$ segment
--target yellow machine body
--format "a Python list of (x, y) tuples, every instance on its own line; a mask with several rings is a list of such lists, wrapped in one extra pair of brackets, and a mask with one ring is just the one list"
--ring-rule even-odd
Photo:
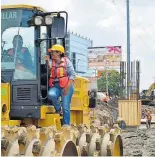
[[(4, 84), (1, 84), (2, 94), (2, 108), (6, 107), (6, 112), (2, 113), (2, 118), (1, 120), (3, 128), (2, 135), (2, 147), (1, 151), (3, 156), (9, 156), (15, 154), (23, 154), (26, 156), (47, 156), (53, 149), (52, 156), (63, 156), (67, 150), (67, 156), (71, 155), (76, 156), (86, 155), (87, 156), (107, 156), (119, 156), (123, 154), (123, 146), (120, 135), (120, 128), (116, 127), (110, 130), (108, 127), (104, 126), (97, 128), (93, 125), (91, 125), (91, 117), (90, 113), (93, 111), (89, 107), (89, 99), (88, 90), (89, 80), (85, 78), (81, 77), (76, 77), (74, 86), (75, 88), (72, 100), (70, 109), (71, 113), (71, 124), (76, 124), (71, 127), (66, 126), (61, 127), (61, 121), (62, 117), (58, 114), (55, 114), (55, 109), (51, 106), (41, 106), (40, 119), (38, 120), (29, 119), (19, 120), (9, 120), (10, 102), (10, 86), (8, 83)], [(27, 125), (33, 124), (34, 126), (41, 127), (39, 134), (37, 130), (32, 126), (31, 128), (27, 127), (27, 133), (26, 135), (24, 129), (20, 128), (16, 128), (15, 126), (21, 124), (19, 123), (23, 122)], [(87, 129), (91, 129), (89, 134), (84, 131), (85, 125)], [(79, 126), (83, 124), (78, 130), (74, 126)], [(5, 125), (15, 127), (8, 129)], [(9, 140), (14, 142), (13, 144), (9, 144)], [(20, 148), (14, 151), (16, 147)], [(77, 140), (79, 141), (76, 147)], [(95, 150), (100, 148), (102, 150)], [(47, 146), (48, 150), (45, 150)], [(99, 146), (97, 149), (97, 144)]]
[[(61, 125), (61, 121), (63, 117), (55, 113), (55, 110), (53, 106), (43, 104), (40, 108), (40, 119), (27, 118), (23, 118), (22, 120), (11, 119), (9, 115), (11, 107), (11, 88), (10, 90), (11, 85), (8, 83), (1, 83), (1, 124), (2, 128), (1, 137), (1, 156), (123, 156), (123, 146), (120, 134), (121, 131), (118, 125), (114, 125), (111, 129), (108, 125), (100, 126), (96, 126), (96, 124), (90, 122), (95, 119), (95, 109), (90, 107), (90, 103), (89, 86), (90, 81), (86, 78), (78, 76), (75, 80), (74, 85), (74, 93), (71, 101), (70, 108), (70, 123), (73, 125)], [(18, 8), (31, 10), (36, 6), (20, 5), (15, 5), (11, 6), (2, 6), (2, 9), (14, 9)], [(36, 7), (39, 11), (46, 12), (45, 10), (40, 8), (41, 7)]]
[(84, 124), (88, 126), (90, 126), (90, 116), (89, 101), (89, 97), (88, 93), (89, 87), (89, 82), (91, 82), (87, 79), (82, 77), (77, 77), (75, 81), (75, 89), (74, 94), (72, 98), (71, 105), (71, 123), (74, 123), (78, 125), (80, 124)]
[[(77, 77), (76, 78), (74, 84), (74, 93), (72, 98), (70, 107), (71, 115), (71, 124), (75, 124), (77, 125), (82, 124), (86, 124), (84, 125), (90, 126), (90, 117), (89, 100), (88, 90), (89, 86), (89, 80), (85, 78), (79, 76)], [(58, 126), (57, 127), (58, 130), (60, 127), (60, 120), (63, 118), (58, 115), (59, 114), (54, 114), (55, 111), (53, 107), (47, 106), (42, 106), (41, 109), (41, 117), (39, 121), (38, 119), (38, 126), (41, 127), (46, 127), (52, 125)]]
[(10, 108), (10, 84), (8, 83), (2, 83), (1, 86), (1, 125), (4, 126), (4, 125), (13, 126), (20, 125), (20, 120), (10, 120), (9, 116)]
[(142, 105), (147, 105), (152, 104), (152, 106), (155, 105), (155, 92), (154, 94), (155, 90), (155, 83), (152, 83), (149, 87), (147, 91), (145, 92), (147, 93), (143, 93), (145, 94), (141, 97)]
[[(74, 85), (75, 87), (74, 91), (74, 95), (73, 95), (70, 108), (71, 112), (71, 123), (78, 124), (82, 124), (90, 125), (90, 116), (89, 101), (88, 88), (89, 84), (89, 80), (86, 78), (80, 77), (78, 76), (75, 81)], [(49, 126), (52, 125), (56, 125), (58, 130), (59, 127), (60, 129), (60, 120), (63, 118), (58, 115), (59, 114), (54, 114), (55, 111), (53, 106), (47, 106), (43, 104), (41, 107), (40, 112), (40, 119), (38, 120), (26, 119), (22, 120), (23, 123), (24, 121), (27, 125), (32, 123), (32, 121), (39, 127)], [(2, 92), (2, 100), (1, 105), (4, 109), (4, 106), (6, 106), (7, 110), (6, 112), (2, 112), (2, 117), (1, 122), (2, 120), (2, 126), (7, 125), (11, 126), (16, 125), (20, 125), (21, 121), (19, 120), (10, 120), (9, 116), (10, 108), (10, 87), (9, 83), (3, 83), (1, 84)], [(27, 5), (8, 5), (10, 6), (5, 5), (7, 6), (2, 6), (2, 9), (20, 8), (27, 9), (33, 9), (33, 7), (35, 7), (39, 10), (45, 12), (47, 12), (45, 10), (39, 7)]]
[[(80, 124), (84, 124), (88, 126), (90, 126), (90, 118), (89, 99), (88, 90), (89, 84), (89, 80), (85, 78), (81, 77), (76, 77), (74, 85), (75, 86), (74, 93), (72, 98), (70, 110), (71, 110), (71, 123), (78, 125)], [(40, 118), (39, 120), (27, 119), (22, 120), (22, 122), (24, 122), (28, 125), (33, 123), (33, 122), (39, 127), (47, 127), (52, 125), (56, 126), (57, 130), (61, 128), (61, 121), (62, 117), (58, 114), (55, 114), (55, 110), (53, 106), (49, 106), (43, 105), (41, 107), (40, 114)], [(2, 108), (6, 108), (6, 110), (7, 111), (3, 112), (4, 109), (0, 110), (2, 111), (2, 116), (1, 120), (2, 122), (2, 126), (5, 125), (13, 126), (18, 125), (20, 125), (21, 121), (20, 120), (10, 120), (9, 116), (10, 108), (10, 87), (9, 83), (3, 83), (1, 84), (2, 94), (2, 99), (1, 105), (2, 103)]]

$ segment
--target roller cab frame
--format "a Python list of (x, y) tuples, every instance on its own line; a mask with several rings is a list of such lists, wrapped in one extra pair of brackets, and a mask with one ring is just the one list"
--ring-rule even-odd
[[(2, 39), (1, 50), (1, 68), (1, 76), (2, 100), (1, 104), (2, 110), (2, 114), (10, 114), (6, 117), (4, 116), (2, 120), (2, 124), (8, 124), (4, 122), (11, 118), (12, 122), (10, 120), (9, 125), (19, 124), (19, 120), (26, 118), (34, 119), (44, 119), (44, 112), (54, 112), (54, 109), (48, 105), (47, 94), (48, 90), (48, 86), (49, 70), (47, 64), (44, 60), (44, 56), (49, 53), (46, 50), (54, 44), (59, 43), (65, 47), (65, 39), (67, 31), (67, 26), (68, 16), (67, 12), (63, 11), (59, 12), (47, 12), (42, 9), (38, 7), (29, 6), (25, 5), (17, 5), (13, 6), (2, 6), (2, 24), (1, 35)], [(30, 53), (32, 59), (32, 63), (31, 68), (22, 70), (17, 68), (15, 62), (18, 52), (14, 48), (14, 53), (13, 57), (7, 54), (9, 49), (13, 48), (13, 39), (15, 35), (21, 35), (23, 39), (23, 47), (26, 47)], [(20, 44), (17, 41), (16, 44)]]

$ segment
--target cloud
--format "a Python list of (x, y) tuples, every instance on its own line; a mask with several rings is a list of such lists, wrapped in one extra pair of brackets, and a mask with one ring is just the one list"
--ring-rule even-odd
[(76, 30), (77, 27), (80, 26), (80, 23), (76, 21), (68, 21), (68, 26), (70, 30)]
[[(82, 35), (92, 39), (94, 46), (120, 45), (122, 46), (123, 55), (123, 59), (126, 59), (127, 51), (126, 41), (127, 37), (126, 28), (126, 1), (124, 0), (73, 0), (56, 0), (58, 1), (52, 0), (43, 0), (45, 1), (39, 0), (35, 1), (29, 0), (13, 0), (15, 1), (9, 0), (2, 0), (2, 4), (18, 4), (23, 3), (36, 5), (36, 4), (44, 8), (49, 11), (56, 10), (66, 10), (69, 15), (69, 29)], [(154, 23), (155, 16), (154, 12), (155, 8), (155, 0), (131, 0), (130, 3), (130, 17), (131, 29), (130, 27), (131, 33), (131, 60), (137, 59), (141, 59), (141, 89), (146, 88), (147, 89), (152, 82), (155, 75), (155, 69), (154, 71), (155, 63), (155, 35), (154, 37), (155, 31), (155, 21)], [(146, 82), (146, 76), (149, 77)]]
[(15, 1), (9, 0), (2, 0), (1, 3), (2, 5), (19, 4), (25, 4), (30, 5), (41, 6), (39, 7), (43, 8), (48, 11), (56, 11), (65, 10), (69, 10), (71, 9), (67, 6), (71, 6), (72, 8), (72, 1), (70, 0), (64, 0), (66, 1), (60, 0), (42, 0), (44, 1), (40, 0), (35, 1), (29, 0), (13, 0)]
[(104, 19), (100, 21), (99, 20), (97, 24), (96, 25), (96, 26), (101, 27), (108, 28), (116, 24), (115, 22), (116, 22), (115, 18), (113, 17), (109, 17), (111, 18)]

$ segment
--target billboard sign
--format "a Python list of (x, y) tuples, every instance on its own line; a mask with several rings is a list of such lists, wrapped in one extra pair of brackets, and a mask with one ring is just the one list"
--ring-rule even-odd
[(122, 55), (121, 46), (109, 46), (105, 47), (89, 47), (88, 50), (88, 65), (90, 69), (104, 69), (106, 67), (114, 69), (116, 69), (120, 67), (120, 62), (122, 58)]

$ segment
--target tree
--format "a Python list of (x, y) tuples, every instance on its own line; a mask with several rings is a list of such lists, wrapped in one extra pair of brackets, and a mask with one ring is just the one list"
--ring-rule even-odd
[[(120, 87), (119, 89), (120, 79), (120, 73), (118, 71), (114, 70), (103, 70), (101, 73), (101, 75), (97, 82), (98, 86), (98, 89), (102, 91), (106, 91), (106, 83), (108, 79), (108, 92), (111, 96), (111, 94), (118, 95), (119, 95), (119, 91)], [(106, 76), (107, 74), (107, 78), (106, 80)]]

